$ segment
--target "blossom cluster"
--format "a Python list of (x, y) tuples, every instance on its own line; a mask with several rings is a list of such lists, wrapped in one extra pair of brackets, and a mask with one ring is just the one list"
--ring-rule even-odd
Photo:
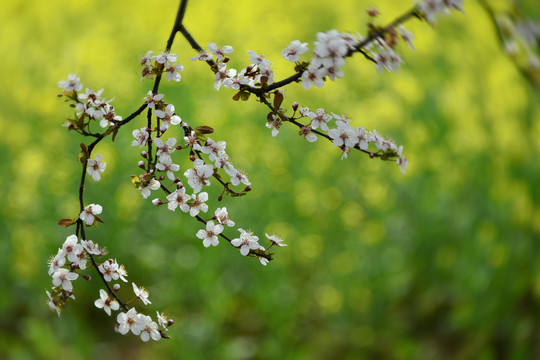
[(180, 64), (175, 64), (177, 60), (177, 54), (172, 54), (164, 51), (161, 55), (156, 56), (152, 56), (153, 51), (149, 51), (140, 59), (140, 63), (143, 67), (141, 73), (141, 82), (145, 79), (153, 79), (155, 75), (160, 75), (164, 72), (168, 81), (174, 81), (178, 82), (181, 81), (181, 77), (180, 72), (183, 72), (184, 66)]
[(80, 82), (80, 78), (74, 74), (70, 74), (67, 80), (57, 82), (59, 87), (64, 90), (64, 94), (75, 101), (76, 116), (67, 120), (65, 126), (69, 128), (84, 132), (89, 130), (89, 124), (91, 120), (99, 121), (100, 126), (104, 128), (115, 122), (121, 121), (122, 117), (116, 114), (114, 107), (110, 104), (114, 99), (107, 100), (101, 96), (104, 90), (95, 90), (86, 88), (84, 93), (78, 93), (83, 87)]
[(438, 14), (442, 13), (449, 14), (451, 10), (456, 10), (463, 11), (462, 6), (463, 0), (420, 0), (416, 5), (417, 9), (421, 12), (426, 21), (427, 21), (433, 25)]
[[(56, 311), (59, 316), (69, 299), (75, 299), (72, 282), (81, 276), (89, 280), (91, 276), (79, 274), (88, 268), (88, 261), (93, 261), (93, 257), (100, 258), (107, 255), (107, 250), (91, 240), (79, 240), (76, 234), (67, 237), (55, 256), (50, 259), (48, 273), (52, 278), (53, 286), (51, 292), (45, 291), (49, 299), (47, 303), (50, 309)], [(130, 329), (135, 335), (139, 335), (143, 341), (147, 341), (151, 338), (158, 341), (162, 336), (159, 330), (167, 331), (168, 326), (172, 325), (173, 321), (168, 319), (162, 314), (157, 314), (158, 323), (154, 322), (151, 317), (141, 313), (137, 313), (132, 307), (127, 313), (135, 320), (127, 320), (127, 314), (122, 312), (118, 314), (116, 328), (122, 334), (126, 334)], [(93, 304), (98, 308), (102, 308), (110, 317), (113, 311), (119, 311), (121, 306), (127, 309), (126, 305), (120, 301), (116, 293), (120, 288), (120, 284), (116, 283), (112, 286), (107, 286), (108, 292), (103, 289), (99, 289), (99, 297)], [(96, 264), (103, 280), (107, 283), (119, 280), (127, 282), (127, 272), (124, 266), (117, 263), (116, 259), (108, 259), (100, 264)], [(132, 283), (132, 287), (135, 294), (135, 299), (140, 299), (144, 305), (150, 304), (148, 298), (149, 294), (147, 290)]]

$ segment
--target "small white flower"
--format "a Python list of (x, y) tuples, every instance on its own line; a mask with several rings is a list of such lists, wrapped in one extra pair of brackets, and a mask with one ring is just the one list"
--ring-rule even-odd
[(143, 287), (137, 287), (135, 283), (132, 282), (132, 284), (133, 290), (135, 294), (143, 303), (145, 305), (151, 304), (151, 303), (148, 298), (149, 296), (149, 292)]
[(136, 312), (135, 308), (131, 308), (127, 313), (121, 313), (117, 315), (117, 323), (119, 324), (118, 331), (123, 335), (127, 334), (130, 330), (133, 334), (139, 336), (144, 327), (144, 320), (146, 319), (141, 319)]
[(269, 260), (267, 258), (259, 256), (257, 256), (257, 257), (263, 266), (266, 266), (269, 262)]
[(180, 64), (176, 64), (178, 65), (169, 65), (165, 68), (165, 72), (167, 80), (170, 81), (174, 81), (178, 82), (181, 81), (181, 77), (180, 72), (184, 71), (184, 66)]
[(111, 299), (105, 290), (101, 289), (100, 290), (100, 299), (96, 300), (93, 304), (98, 308), (103, 308), (106, 313), (110, 316), (111, 314), (111, 310), (119, 310), (119, 305), (117, 301), (115, 299)]
[(283, 241), (284, 240), (274, 234), (271, 236), (269, 236), (266, 232), (265, 234), (266, 236), (271, 243), (275, 245), (280, 247), (287, 246), (287, 245), (282, 243)]
[(68, 79), (64, 81), (59, 81), (57, 85), (62, 88), (63, 88), (65, 92), (78, 91), (80, 91), (83, 87), (81, 83), (80, 82), (80, 78), (75, 75), (74, 73), (68, 75)]
[(149, 91), (144, 99), (147, 103), (148, 104), (148, 108), (154, 108), (156, 103), (162, 100), (164, 96), (164, 94), (153, 94), (152, 91)]
[(160, 110), (156, 110), (154, 113), (157, 117), (161, 119), (160, 127), (160, 131), (164, 132), (168, 129), (171, 124), (173, 125), (177, 125), (181, 123), (181, 118), (177, 115), (175, 115), (175, 109), (173, 105), (172, 104), (168, 104), (165, 109), (165, 111)]
[(188, 179), (188, 183), (192, 188), (194, 193), (197, 193), (201, 191), (203, 185), (206, 186), (210, 185), (210, 181), (208, 180), (213, 174), (213, 165), (205, 164), (203, 160), (197, 158), (193, 163), (194, 169), (188, 169), (184, 174)]
[(147, 128), (136, 129), (135, 131), (134, 129), (132, 133), (135, 138), (132, 143), (132, 146), (138, 146), (142, 147), (147, 144), (146, 143), (149, 137), (149, 134)]
[(172, 158), (170, 157), (163, 157), (163, 162), (159, 162), (156, 166), (157, 171), (166, 172), (168, 177), (171, 181), (174, 181), (176, 177), (175, 176), (173, 172), (179, 170), (180, 166), (177, 164), (172, 163)]
[(170, 158), (170, 156), (176, 149), (175, 144), (176, 146), (177, 139), (173, 137), (166, 139), (166, 143), (160, 138), (156, 138), (155, 137), (154, 142), (157, 148), (158, 149), (156, 155), (160, 157), (159, 158), (160, 162), (164, 162), (166, 158)]
[(231, 54), (233, 52), (233, 48), (230, 46), (224, 46), (223, 48), (219, 49), (215, 43), (213, 42), (212, 42), (208, 44), (208, 48), (210, 52), (214, 54), (218, 60), (223, 60), (223, 58), (227, 55)]
[(168, 330), (169, 320), (167, 316), (165, 314), (157, 312), (157, 318), (159, 326), (160, 326), (166, 331)]
[(323, 68), (319, 69), (320, 68), (310, 65), (303, 73), (301, 77), (302, 81), (301, 86), (306, 90), (310, 89), (312, 85), (318, 88), (324, 87), (324, 78), (325, 74)]
[(208, 199), (208, 193), (204, 192), (202, 192), (198, 194), (194, 194), (192, 197), (193, 201), (192, 200), (190, 211), (189, 211), (191, 216), (194, 217), (198, 215), (200, 211), (205, 212), (205, 214), (208, 210), (208, 205), (205, 203)]
[(177, 54), (171, 54), (167, 52), (165, 52), (158, 56), (153, 56), (152, 59), (161, 64), (163, 64), (167, 63), (171, 64), (177, 61)]
[(97, 153), (95, 160), (89, 158), (87, 162), (88, 166), (87, 171), (89, 175), (93, 178), (94, 181), (98, 181), (102, 178), (101, 177), (100, 173), (104, 172), (107, 164), (105, 163), (101, 163), (102, 158), (103, 159), (102, 155), (98, 154)]
[(55, 287), (61, 286), (64, 290), (69, 291), (73, 289), (73, 287), (71, 281), (75, 280), (77, 279), (79, 275), (77, 273), (71, 272), (68, 269), (60, 268), (52, 275), (52, 282)]
[(241, 233), (240, 237), (232, 240), (231, 244), (236, 247), (239, 247), (242, 255), (245, 256), (249, 254), (250, 250), (256, 250), (260, 248), (260, 246), (258, 243), (258, 237), (254, 235), (251, 231), (248, 232), (242, 229), (238, 229)]
[(60, 309), (57, 300), (53, 299), (49, 291), (46, 291), (47, 297), (48, 295), (49, 300), (47, 303), (48, 306), (50, 310), (52, 310), (56, 311), (57, 314), (60, 318)]
[(304, 53), (308, 51), (307, 43), (302, 43), (298, 40), (294, 40), (289, 44), (287, 48), (282, 51), (281, 54), (286, 60), (293, 62), (295, 62), (299, 60), (299, 55)]
[(223, 231), (223, 225), (219, 224), (214, 225), (213, 221), (208, 221), (206, 224), (206, 229), (202, 229), (197, 232), (196, 235), (198, 238), (203, 240), (204, 247), (217, 246), (219, 243), (218, 235)]
[(119, 279), (119, 274), (118, 272), (119, 266), (116, 260), (109, 259), (98, 267), (99, 271), (103, 274), (104, 279), (108, 282)]
[(235, 225), (235, 221), (230, 220), (226, 207), (222, 207), (224, 208), (219, 208), (214, 212), (214, 216), (219, 223), (227, 226), (232, 227)]
[(150, 316), (139, 314), (138, 316), (139, 318), (141, 329), (140, 337), (143, 342), (147, 342), (151, 338), (156, 341), (160, 340), (161, 336), (158, 330), (158, 325), (154, 322), (152, 320)]
[(328, 121), (332, 120), (332, 116), (328, 114), (325, 113), (324, 109), (320, 108), (318, 109), (317, 109), (316, 113), (312, 112), (310, 112), (306, 115), (312, 119), (311, 126), (314, 129), (320, 128), (320, 129), (328, 132), (329, 128), (327, 124)]
[(84, 221), (87, 226), (91, 226), (94, 222), (96, 216), (102, 213), (102, 208), (100, 205), (96, 204), (91, 204), (87, 206), (86, 206), (82, 212), (80, 214), (79, 218)]
[(190, 206), (187, 202), (191, 199), (190, 195), (186, 194), (184, 186), (172, 193), (167, 196), (168, 204), (168, 209), (174, 212), (178, 206), (184, 212), (190, 211)]
[(405, 174), (405, 169), (406, 169), (408, 165), (408, 161), (407, 160), (403, 155), (403, 146), (401, 145), (398, 150), (398, 154), (397, 163), (400, 167), (403, 174)]
[(56, 255), (48, 261), (49, 265), (48, 275), (50, 276), (52, 275), (60, 268), (65, 265), (66, 259), (66, 253), (64, 249), (62, 248), (63, 249), (59, 249)]
[(138, 190), (141, 190), (141, 194), (143, 197), (145, 199), (149, 197), (151, 193), (151, 190), (156, 190), (160, 188), (161, 184), (158, 180), (154, 179), (153, 179), (148, 182), (148, 184), (139, 186)]

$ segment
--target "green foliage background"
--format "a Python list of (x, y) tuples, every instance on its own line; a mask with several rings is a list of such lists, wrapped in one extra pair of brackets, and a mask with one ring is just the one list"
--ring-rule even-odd
[[(465, 1), (465, 12), (440, 17), (435, 29), (414, 19), (405, 26), (415, 32), (417, 52), (401, 47), (405, 63), (399, 73), (377, 73), (374, 66), (357, 55), (346, 63), (345, 78), (306, 93), (297, 83), (287, 89), (285, 107), (298, 100), (302, 105), (348, 115), (358, 125), (377, 130), (404, 145), (410, 165), (404, 177), (396, 165), (352, 152), (347, 160), (327, 140), (310, 144), (285, 125), (276, 139), (264, 125), (267, 110), (255, 101), (240, 104), (231, 100), (233, 92), (213, 89), (213, 76), (205, 64), (188, 60), (194, 53), (183, 38), (177, 38), (173, 50), (185, 66), (180, 84), (163, 84), (161, 89), (183, 119), (193, 125), (209, 125), (216, 129), (213, 138), (225, 141), (236, 165), (247, 170), (254, 189), (247, 197), (211, 202), (211, 207), (226, 206), (240, 227), (282, 235), (289, 247), (279, 250), (274, 262), (263, 268), (257, 260), (244, 258), (225, 243), (207, 250), (194, 235), (200, 224), (185, 216), (152, 206), (132, 187), (129, 176), (138, 173), (139, 151), (131, 146), (131, 130), (145, 125), (142, 117), (122, 130), (114, 144), (108, 139), (96, 148), (108, 164), (101, 183), (88, 182), (86, 202), (103, 204), (105, 224), (89, 232), (90, 238), (104, 245), (127, 268), (131, 280), (150, 289), (150, 312), (163, 311), (177, 321), (170, 331), (171, 340), (145, 344), (134, 337), (115, 334), (114, 320), (92, 305), (102, 284), (79, 279), (74, 283), (76, 297), (59, 319), (45, 307), (45, 290), (51, 286), (46, 261), (72, 232), (56, 225), (59, 218), (76, 216), (80, 165), (76, 160), (82, 138), (60, 126), (71, 111), (57, 95), (56, 83), (74, 71), (86, 87), (103, 89), (123, 117), (138, 107), (152, 83), (140, 82), (138, 56), (163, 49), (176, 13), (177, 2), (56, 1), (8, 2), (0, 13), (1, 85), (0, 90), (0, 197), (2, 205), (0, 211), (0, 357), (16, 359), (167, 358), (200, 359), (525, 359), (540, 358), (540, 264), (538, 254), (540, 227), (540, 98), (503, 53), (487, 16), (475, 1)], [(186, 18), (187, 27), (202, 45), (211, 41), (234, 46), (231, 63), (238, 68), (247, 65), (249, 49), (261, 52), (275, 63), (278, 79), (290, 75), (292, 68), (278, 54), (294, 38), (313, 43), (318, 31), (337, 30), (366, 33), (367, 9), (374, 1), (253, 1), (191, 1)], [(379, 0), (375, 4), (382, 13), (381, 23), (386, 23), (409, 8), (411, 3)], [(529, 12), (539, 10), (528, 1)]]

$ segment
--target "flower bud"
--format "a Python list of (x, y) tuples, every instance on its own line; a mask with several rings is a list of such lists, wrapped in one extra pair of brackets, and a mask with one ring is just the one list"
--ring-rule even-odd
[(245, 186), (247, 187), (243, 190), (246, 192), (248, 192), (252, 190), (251, 186)]
[(159, 177), (159, 181), (163, 181), (165, 179), (164, 175), (162, 175)]
[(91, 280), (91, 276), (89, 275), (81, 275), (85, 280), (90, 281)]
[(182, 146), (181, 145), (177, 145), (176, 148), (176, 150), (182, 150)]
[(174, 324), (174, 320), (170, 319), (169, 319), (167, 323), (167, 327), (169, 327), (173, 325)]
[(161, 199), (159, 198), (154, 199), (152, 201), (153, 205), (158, 206), (162, 205), (163, 203)]
[(369, 153), (370, 158), (374, 158), (375, 156), (375, 154), (373, 153)]
[(120, 284), (114, 284), (113, 289), (115, 292), (119, 290), (120, 288)]
[(138, 163), (138, 167), (142, 169), (146, 168), (145, 167), (145, 165), (144, 161), (139, 161)]
[(147, 158), (147, 152), (146, 151), (143, 151), (142, 150), (141, 155), (143, 158)]
[(292, 105), (292, 107), (293, 111), (297, 111), (297, 110), (299, 106), (298, 102), (294, 102)]

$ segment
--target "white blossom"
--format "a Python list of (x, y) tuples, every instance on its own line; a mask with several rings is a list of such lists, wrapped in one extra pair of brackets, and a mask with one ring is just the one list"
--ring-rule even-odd
[(96, 216), (102, 213), (102, 208), (100, 205), (96, 204), (91, 204), (87, 206), (86, 206), (82, 212), (80, 214), (79, 218), (84, 221), (87, 226), (91, 226), (94, 222)]
[(185, 188), (183, 187), (179, 189), (172, 193), (167, 196), (168, 204), (168, 209), (174, 212), (178, 206), (184, 212), (190, 211), (190, 207), (187, 202), (191, 199), (191, 196), (185, 193)]
[(100, 299), (97, 299), (94, 303), (94, 305), (98, 308), (103, 308), (106, 313), (110, 316), (111, 314), (111, 310), (119, 310), (119, 304), (115, 299), (111, 299), (105, 290), (101, 289), (100, 290)]
[(140, 335), (145, 325), (144, 320), (146, 319), (141, 319), (136, 312), (135, 308), (131, 308), (127, 313), (121, 313), (117, 315), (117, 323), (119, 324), (118, 331), (123, 335), (127, 334), (130, 330), (135, 335)]
[(80, 91), (83, 87), (81, 83), (80, 82), (80, 78), (75, 75), (74, 73), (68, 75), (68, 79), (64, 81), (59, 81), (57, 85), (62, 88), (63, 88), (65, 92), (78, 91)]
[(87, 162), (88, 166), (87, 171), (89, 175), (93, 178), (94, 181), (98, 181), (102, 178), (101, 177), (100, 173), (104, 172), (107, 164), (106, 163), (102, 163), (101, 160), (103, 159), (102, 155), (98, 154), (97, 154), (95, 158), (95, 160), (89, 158)]
[(228, 212), (226, 207), (222, 207), (224, 208), (219, 208), (214, 212), (214, 216), (215, 218), (220, 224), (225, 225), (229, 227), (233, 227), (236, 223), (234, 221), (230, 220)]
[(143, 303), (145, 305), (151, 304), (151, 303), (148, 298), (149, 296), (149, 292), (143, 287), (137, 287), (135, 283), (132, 282), (132, 284), (133, 290), (135, 294)]
[(55, 287), (61, 286), (63, 290), (69, 291), (73, 289), (73, 287), (71, 281), (75, 280), (77, 279), (79, 275), (77, 273), (71, 272), (68, 269), (60, 268), (52, 275), (52, 282)]
[(214, 225), (213, 221), (208, 221), (206, 224), (206, 229), (201, 229), (195, 234), (198, 238), (203, 240), (204, 247), (217, 246), (219, 243), (218, 235), (223, 231), (223, 225), (219, 224)]
[(299, 55), (304, 53), (308, 51), (307, 43), (302, 43), (298, 40), (293, 40), (288, 46), (288, 47), (284, 49), (281, 53), (282, 56), (287, 60), (293, 62), (295, 62), (299, 60)]
[(256, 250), (260, 248), (260, 246), (258, 243), (258, 237), (254, 235), (251, 231), (246, 231), (240, 228), (239, 230), (241, 234), (239, 238), (233, 239), (231, 242), (232, 246), (239, 247), (242, 255), (245, 256), (249, 254), (250, 250)]

